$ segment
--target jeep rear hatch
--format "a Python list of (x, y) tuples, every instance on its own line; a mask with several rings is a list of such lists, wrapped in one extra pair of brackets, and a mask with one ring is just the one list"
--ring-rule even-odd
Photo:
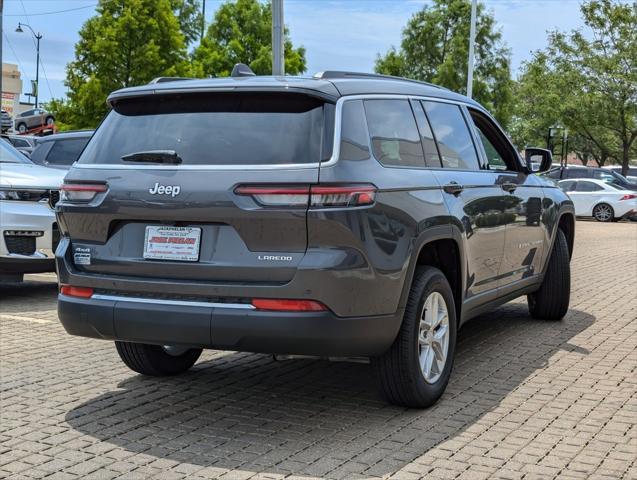
[(72, 241), (71, 253), (79, 270), (120, 275), (228, 282), (257, 282), (280, 283), (291, 280), (307, 246), (306, 216), (309, 200), (309, 186), (318, 183), (319, 163), (332, 155), (334, 105), (314, 97), (296, 93), (238, 93), (234, 92), (151, 95), (118, 100), (87, 146), (75, 167), (69, 172), (59, 212), (61, 221)]

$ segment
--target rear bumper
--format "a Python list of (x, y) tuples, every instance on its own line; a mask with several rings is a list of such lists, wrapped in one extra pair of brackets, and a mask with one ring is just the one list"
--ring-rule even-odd
[(272, 312), (258, 311), (245, 304), (232, 305), (212, 303), (180, 301), (162, 301), (97, 295), (88, 299), (58, 295), (58, 312), (61, 323), (69, 334), (94, 338), (154, 344), (183, 345), (226, 350), (267, 353), (331, 356), (374, 356), (383, 353), (392, 343), (400, 327), (403, 314), (359, 317), (338, 317), (330, 312)]

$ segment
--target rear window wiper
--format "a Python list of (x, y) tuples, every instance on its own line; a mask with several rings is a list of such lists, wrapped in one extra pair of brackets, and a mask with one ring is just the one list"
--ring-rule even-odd
[(173, 150), (153, 150), (151, 151), (143, 151), (126, 154), (121, 157), (122, 160), (128, 162), (154, 163), (175, 164), (182, 164), (182, 158)]

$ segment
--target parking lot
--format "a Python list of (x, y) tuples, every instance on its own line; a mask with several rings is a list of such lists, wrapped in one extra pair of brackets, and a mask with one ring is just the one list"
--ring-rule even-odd
[(22, 286), (0, 286), (0, 478), (102, 479), (121, 478), (218, 478), (231, 479), (301, 477), (344, 478), (637, 478), (637, 224), (577, 223), (570, 311), (563, 321), (555, 323), (532, 320), (528, 315), (525, 300), (518, 300), (471, 322), (461, 330), (455, 368), (448, 388), (439, 404), (423, 412), (389, 406), (378, 397), (369, 365), (308, 360), (275, 361), (268, 355), (207, 351), (192, 370), (183, 376), (156, 380), (135, 375), (120, 362), (112, 343), (68, 336), (57, 321), (55, 276), (35, 276)]

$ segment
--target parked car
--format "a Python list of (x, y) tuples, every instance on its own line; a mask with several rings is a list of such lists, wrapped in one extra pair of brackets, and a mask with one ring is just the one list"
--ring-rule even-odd
[(592, 217), (601, 222), (617, 221), (623, 218), (631, 218), (637, 215), (637, 193), (600, 180), (585, 179), (577, 180), (563, 180), (558, 182), (560, 188), (568, 194), (575, 206), (575, 215), (583, 217)]
[(587, 178), (600, 180), (630, 190), (637, 191), (637, 185), (630, 182), (620, 174), (608, 169), (589, 167), (571, 166), (553, 168), (544, 175), (555, 180)]
[(92, 135), (94, 130), (87, 130), (83, 131), (79, 131), (59, 133), (39, 138), (31, 155), (31, 160), (37, 164), (49, 167), (67, 169), (76, 161)]
[(14, 125), (15, 130), (21, 133), (25, 133), (27, 130), (42, 126), (53, 126), (55, 121), (54, 115), (41, 108), (35, 108), (23, 112), (15, 116)]
[[(631, 166), (629, 166), (628, 169), (627, 175), (625, 175), (625, 178), (632, 183), (637, 183), (637, 167)], [(616, 173), (621, 174), (622, 170), (622, 166), (606, 166), (602, 168), (604, 168), (612, 171)]]
[(116, 91), (107, 98), (112, 109), (66, 176), (57, 213), (64, 234), (56, 254), (60, 287), (59, 318), (69, 334), (113, 340), (122, 361), (137, 373), (158, 376), (178, 374), (192, 367), (204, 348), (327, 357), (370, 357), (385, 397), (394, 403), (414, 407), (431, 406), (443, 393), (451, 374), (458, 328), (471, 317), (525, 294), (533, 318), (560, 320), (569, 309), (569, 272), (575, 222), (573, 203), (553, 182), (534, 175), (528, 166), (540, 159), (540, 171), (551, 167), (550, 151), (529, 148), (523, 161), (493, 117), (475, 101), (442, 88), (410, 80), (366, 74), (326, 72), (313, 78), (251, 76), (167, 82)]
[(3, 137), (19, 151), (22, 152), (27, 153), (29, 157), (35, 146), (36, 145), (37, 137), (33, 136), (23, 135), (7, 135)]
[(1, 133), (5, 133), (12, 129), (13, 125), (13, 120), (11, 116), (7, 111), (3, 110), (1, 110), (0, 123)]
[(63, 181), (64, 172), (35, 165), (7, 142), (0, 140), (0, 280), (20, 281), (25, 273), (55, 272), (55, 266), (53, 253), (59, 241), (59, 233), (53, 207), (59, 198), (59, 188)]

